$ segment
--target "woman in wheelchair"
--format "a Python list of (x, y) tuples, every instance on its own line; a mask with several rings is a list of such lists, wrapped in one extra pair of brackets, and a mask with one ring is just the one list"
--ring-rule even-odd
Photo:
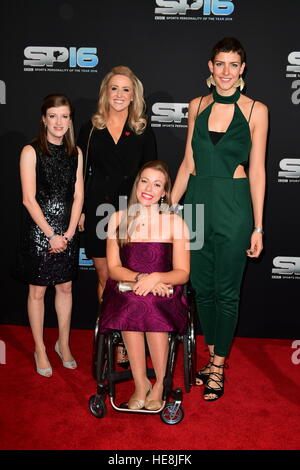
[[(128, 408), (134, 410), (144, 409), (151, 410), (159, 410), (162, 405), (163, 381), (166, 369), (169, 345), (168, 333), (172, 331), (182, 334), (186, 330), (188, 318), (188, 307), (183, 292), (183, 285), (188, 281), (190, 268), (189, 237), (187, 226), (181, 217), (169, 211), (171, 183), (168, 167), (164, 162), (156, 160), (146, 163), (139, 172), (134, 183), (127, 210), (113, 213), (109, 223), (107, 245), (107, 256), (109, 276), (103, 296), (100, 323), (100, 333), (106, 333), (112, 330), (120, 330), (128, 354), (135, 387), (134, 393), (128, 401)], [(156, 378), (153, 386), (146, 376), (145, 335), (147, 342)], [(133, 281), (133, 287), (131, 292), (119, 292), (117, 283), (121, 281)]]

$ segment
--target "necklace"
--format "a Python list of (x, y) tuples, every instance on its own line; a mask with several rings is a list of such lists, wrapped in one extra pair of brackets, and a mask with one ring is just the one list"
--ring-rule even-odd
[(146, 225), (150, 226), (149, 227), (153, 224), (159, 223), (159, 219), (156, 218), (159, 217), (159, 212), (154, 205), (150, 208), (150, 212), (142, 210), (136, 220), (136, 223), (143, 227)]
[(141, 227), (142, 225), (142, 227), (146, 225), (146, 220), (149, 218), (146, 216), (139, 216), (137, 220), (137, 222)]
[(213, 90), (213, 97), (214, 101), (219, 103), (226, 104), (232, 104), (237, 102), (240, 97), (240, 90), (237, 88), (234, 94), (227, 96), (220, 95), (217, 91), (215, 87)]

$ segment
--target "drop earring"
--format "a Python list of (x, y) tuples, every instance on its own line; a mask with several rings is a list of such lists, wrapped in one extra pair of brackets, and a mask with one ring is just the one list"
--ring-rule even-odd
[(206, 83), (209, 88), (211, 88), (212, 84), (214, 86), (216, 86), (216, 83), (215, 83), (213, 75), (212, 74), (207, 78)]
[(168, 206), (165, 202), (165, 197), (161, 197), (159, 203), (159, 210), (162, 214), (163, 213), (168, 210)]
[(239, 79), (236, 84), (235, 86), (238, 88), (239, 87), (240, 87), (240, 91), (242, 91), (244, 89), (245, 85), (245, 83), (241, 75), (240, 75)]

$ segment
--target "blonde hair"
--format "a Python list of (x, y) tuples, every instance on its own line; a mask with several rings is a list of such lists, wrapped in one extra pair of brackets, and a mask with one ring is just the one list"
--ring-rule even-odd
[(115, 75), (123, 75), (127, 77), (131, 80), (133, 87), (133, 100), (130, 104), (128, 110), (128, 123), (130, 128), (137, 134), (141, 134), (145, 129), (147, 122), (144, 116), (145, 108), (145, 103), (143, 95), (144, 91), (143, 86), (141, 82), (129, 67), (123, 66), (116, 66), (107, 74), (102, 81), (99, 92), (98, 108), (96, 113), (92, 117), (92, 122), (95, 127), (99, 129), (105, 129), (109, 111), (108, 94), (108, 85), (111, 78)]
[(164, 201), (160, 206), (159, 212), (164, 213), (168, 212), (171, 205), (171, 190), (172, 184), (168, 166), (165, 162), (158, 160), (146, 162), (139, 171), (134, 182), (129, 200), (127, 210), (122, 215), (121, 221), (116, 231), (118, 244), (120, 247), (129, 243), (133, 232), (134, 232), (136, 226), (135, 221), (140, 214), (139, 210), (131, 211), (131, 208), (135, 208), (140, 206), (137, 196), (137, 187), (142, 175), (143, 171), (149, 168), (160, 171), (164, 175), (165, 179), (164, 191), (165, 191)]

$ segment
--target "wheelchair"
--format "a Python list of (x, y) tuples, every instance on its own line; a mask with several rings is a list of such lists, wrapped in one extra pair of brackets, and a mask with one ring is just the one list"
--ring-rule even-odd
[[(91, 396), (89, 400), (89, 408), (92, 414), (97, 418), (103, 418), (107, 413), (107, 407), (105, 403), (106, 397), (108, 394), (110, 403), (113, 409), (119, 412), (153, 414), (160, 414), (161, 420), (165, 423), (171, 425), (177, 424), (184, 418), (184, 411), (182, 407), (182, 390), (179, 388), (172, 389), (172, 380), (177, 351), (179, 342), (183, 343), (184, 377), (185, 392), (189, 393), (191, 388), (195, 381), (196, 369), (196, 344), (194, 327), (195, 309), (195, 304), (193, 290), (188, 286), (184, 286), (184, 294), (188, 303), (188, 324), (186, 332), (182, 335), (173, 332), (169, 333), (169, 350), (164, 383), (163, 394), (162, 398), (163, 402), (162, 407), (158, 410), (152, 411), (144, 409), (138, 410), (132, 410), (128, 408), (127, 403), (115, 404), (115, 397), (116, 383), (132, 379), (132, 374), (130, 370), (115, 370), (115, 348), (120, 345), (123, 345), (121, 331), (114, 331), (104, 334), (98, 332), (99, 321), (100, 315), (96, 323), (94, 341), (92, 368), (93, 375), (97, 383), (97, 393)], [(147, 368), (147, 378), (155, 378), (155, 373), (153, 369)]]

